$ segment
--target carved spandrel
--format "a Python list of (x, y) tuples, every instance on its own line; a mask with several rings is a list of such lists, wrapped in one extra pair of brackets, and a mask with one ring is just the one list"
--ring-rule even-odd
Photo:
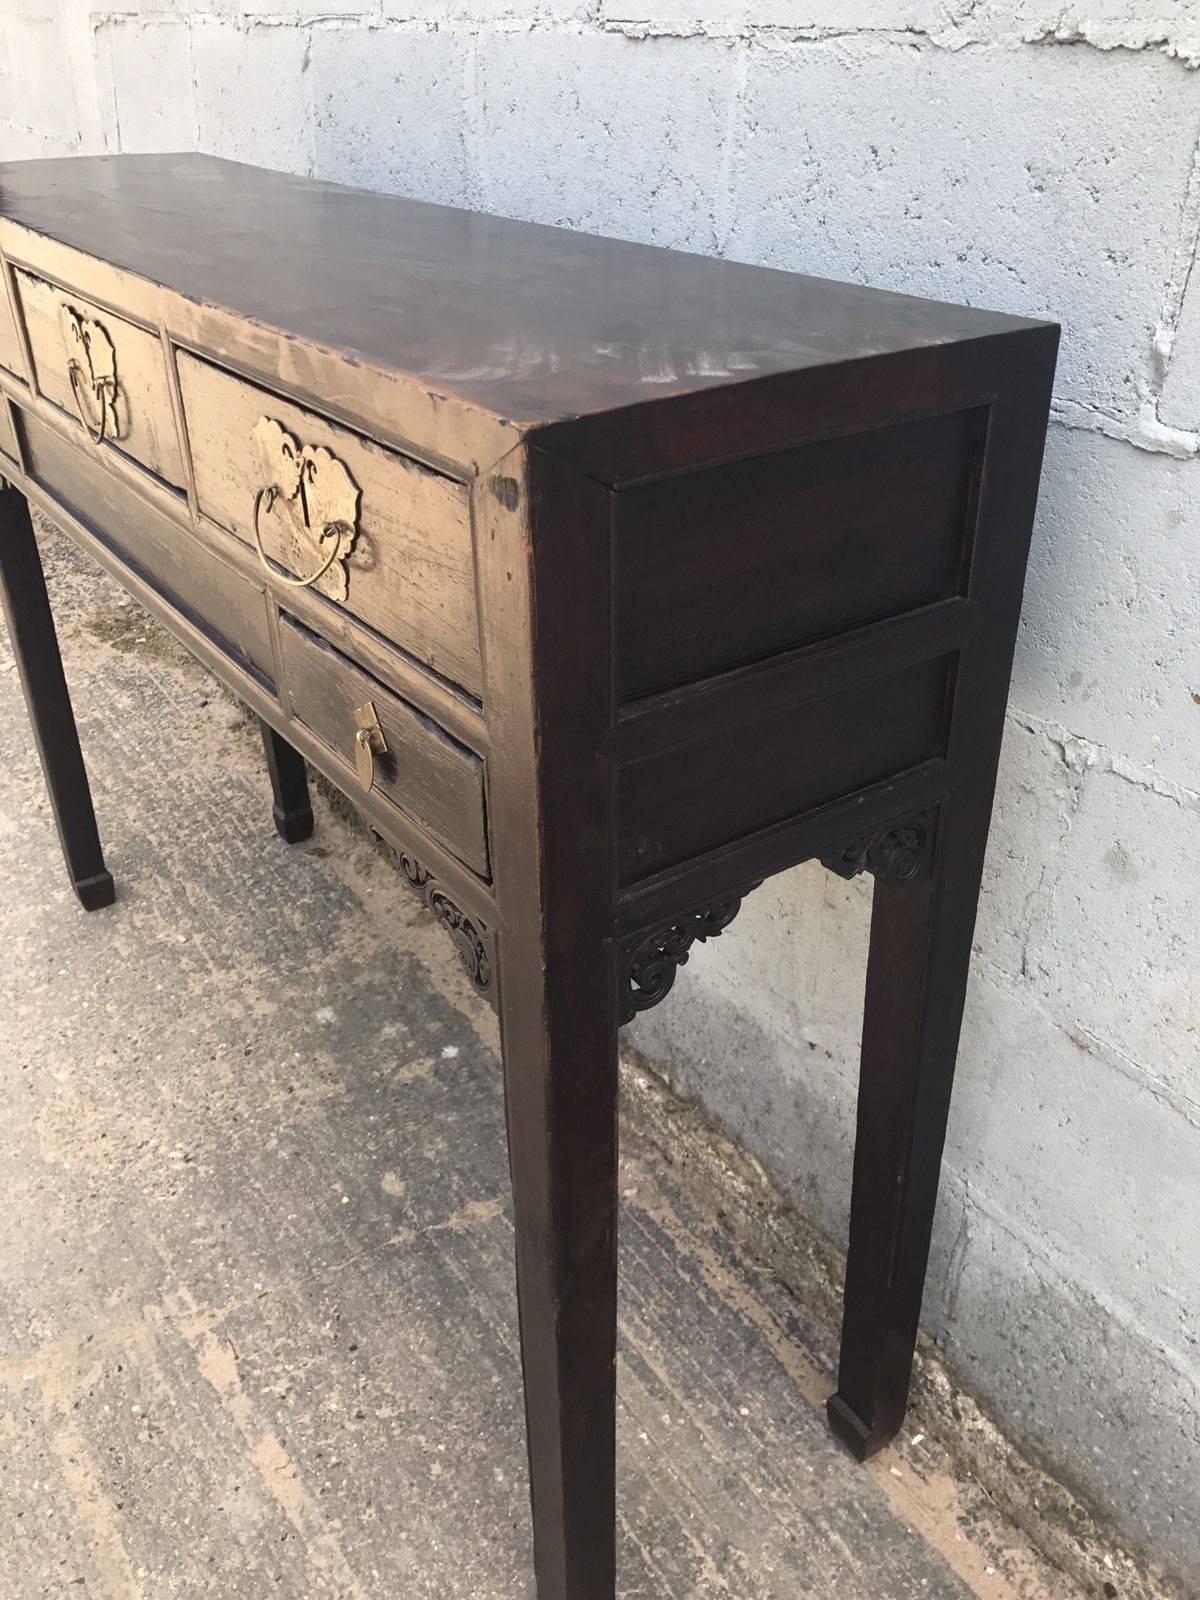
[(484, 923), (466, 914), (433, 874), (413, 855), (391, 844), (375, 832), (374, 837), (387, 847), (395, 859), (408, 887), (421, 898), (426, 908), (450, 935), (464, 970), (476, 990), (495, 1007), (496, 1001), (494, 938), (491, 931)]
[[(657, 1004), (671, 992), (680, 967), (686, 964), (693, 946), (719, 936), (734, 920), (746, 895), (759, 885), (754, 882), (734, 892), (710, 900), (624, 945), (620, 971), (620, 1023), (628, 1023), (639, 1013)], [(937, 807), (932, 807), (849, 836), (843, 845), (821, 858), (823, 865), (848, 879), (869, 870), (879, 882), (897, 886), (929, 873), (937, 823)]]
[(927, 874), (930, 868), (937, 818), (937, 808), (929, 808), (898, 821), (893, 820), (874, 829), (861, 831), (849, 837), (842, 846), (820, 858), (823, 866), (848, 880), (865, 871), (871, 872), (877, 882), (893, 885), (909, 882)]
[(637, 1014), (659, 1003), (672, 989), (680, 966), (686, 964), (694, 945), (719, 936), (731, 924), (741, 908), (742, 900), (758, 884), (749, 884), (735, 893), (714, 898), (632, 942), (624, 949), (621, 970), (620, 1023), (628, 1023)]

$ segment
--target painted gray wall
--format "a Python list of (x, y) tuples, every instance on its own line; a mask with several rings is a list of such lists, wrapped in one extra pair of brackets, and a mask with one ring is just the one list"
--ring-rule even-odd
[[(1200, 1481), (1200, 1062), (1197, 1050), (1200, 461), (1200, 272), (1190, 275), (1200, 226), (1200, 3), (1072, 0), (502, 0), (224, 0), (92, 10), (86, 0), (7, 0), (0, 30), (0, 155), (14, 157), (92, 150), (192, 148), (515, 215), (1061, 319), (1065, 332), (926, 1312), (961, 1374), (1016, 1434), (1166, 1562), (1200, 1573), (1195, 1484)], [(697, 954), (672, 1000), (636, 1027), (637, 1046), (759, 1158), (785, 1192), (836, 1239), (844, 1236), (868, 891), (804, 867), (764, 887), (720, 943)]]

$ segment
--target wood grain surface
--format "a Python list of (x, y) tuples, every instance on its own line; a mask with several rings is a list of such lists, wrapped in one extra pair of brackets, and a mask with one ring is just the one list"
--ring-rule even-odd
[(745, 381), (779, 371), (802, 370), (996, 334), (1030, 325), (1015, 317), (378, 194), (197, 155), (129, 156), (0, 164), (0, 220), (5, 218), (189, 297), (421, 379), (443, 395), (524, 424), (558, 419)]
[(127, 483), (92, 452), (80, 449), (39, 419), (26, 415), (22, 421), (29, 474), (177, 608), (190, 617), (218, 649), (255, 673), (265, 685), (274, 686), (276, 674), (266, 602), (262, 585), (256, 586), (190, 534), (156, 512)]

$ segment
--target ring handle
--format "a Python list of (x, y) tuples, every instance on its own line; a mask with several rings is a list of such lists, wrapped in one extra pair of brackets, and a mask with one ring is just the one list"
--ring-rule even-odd
[(310, 575), (303, 577), (282, 574), (273, 567), (264, 547), (260, 526), (260, 519), (263, 508), (269, 511), (280, 493), (274, 484), (259, 489), (254, 502), (253, 529), (256, 548), (260, 564), (272, 580), (290, 587), (301, 588), (312, 586), (328, 573), (340, 554), (343, 535), (354, 531), (345, 521), (336, 521), (325, 524), (318, 536), (322, 544), (331, 539), (332, 547), (324, 562)]
[(116, 353), (111, 337), (102, 323), (82, 310), (64, 301), (59, 307), (67, 361), (67, 372), (76, 409), (89, 438), (97, 446), (108, 440), (115, 443), (120, 433), (117, 405), (119, 394)]
[(93, 424), (90, 404), (85, 400), (86, 384), (82, 367), (78, 361), (70, 359), (68, 369), (73, 395), (80, 419), (93, 443), (97, 445), (103, 444), (107, 436), (110, 400), (115, 398), (113, 380), (103, 377), (93, 380), (93, 392), (99, 403), (99, 426)]

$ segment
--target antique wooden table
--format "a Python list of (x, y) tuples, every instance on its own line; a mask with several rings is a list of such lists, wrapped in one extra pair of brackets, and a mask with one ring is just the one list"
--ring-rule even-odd
[(905, 1408), (1057, 342), (1055, 326), (370, 194), (192, 155), (44, 161), (0, 166), (0, 566), (9, 625), (73, 885), (89, 910), (112, 901), (25, 498), (45, 510), (178, 636), (262, 719), (279, 831), (296, 840), (311, 830), (303, 757), (353, 796), (501, 1013), (539, 1600), (613, 1600), (617, 1027), (667, 994), (693, 943), (720, 934), (761, 879), (806, 859), (875, 878), (842, 1355), (831, 1423), (859, 1457), (887, 1443)]

